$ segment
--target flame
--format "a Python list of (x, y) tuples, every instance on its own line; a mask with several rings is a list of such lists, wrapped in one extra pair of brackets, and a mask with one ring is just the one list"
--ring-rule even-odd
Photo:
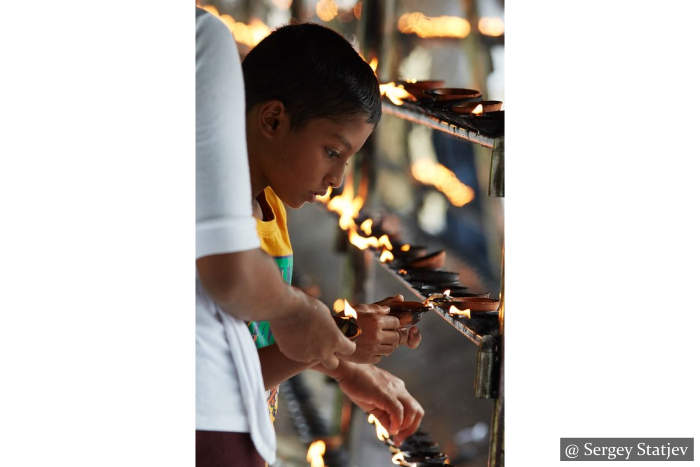
[(444, 296), (446, 297), (450, 297), (451, 290), (450, 289), (446, 289), (443, 293)]
[(393, 455), (391, 460), (394, 464), (403, 466), (408, 467), (416, 467), (418, 463), (410, 463), (406, 460), (404, 456), (404, 452), (400, 451), (398, 451)]
[(383, 426), (377, 418), (371, 413), (368, 417), (367, 421), (375, 426), (376, 434), (378, 439), (383, 442), (387, 441), (390, 437), (389, 432)]
[(344, 310), (344, 299), (339, 298), (334, 301), (333, 306), (333, 310), (337, 313), (339, 313)]
[(376, 72), (378, 64), (378, 59), (377, 57), (374, 57), (370, 60), (369, 64), (376, 76)]
[(458, 207), (463, 206), (473, 200), (475, 195), (474, 190), (470, 187), (462, 183), (453, 172), (441, 164), (428, 160), (423, 159), (411, 165), (411, 172), (415, 179), (425, 184), (434, 186), (445, 195), (452, 204)]
[(399, 269), (398, 272), (400, 275), (404, 275), (408, 273), (407, 272), (405, 269)]
[(471, 318), (470, 309), (468, 309), (462, 310), (453, 305), (451, 305), (449, 310), (449, 314), (452, 315), (462, 316), (470, 319)]
[(379, 259), (381, 263), (389, 262), (394, 260), (394, 256), (391, 252), (391, 251), (384, 249), (381, 254)]
[(335, 18), (338, 14), (338, 8), (334, 0), (319, 0), (316, 5), (316, 14), (322, 21), (329, 22)]
[(371, 247), (378, 248), (377, 238), (373, 236), (368, 237), (364, 237), (359, 234), (353, 229), (349, 231), (349, 239), (350, 243), (357, 247), (358, 249), (363, 250), (367, 249)]
[(257, 18), (252, 18), (250, 23), (237, 22), (233, 17), (227, 14), (221, 14), (215, 5), (206, 5), (201, 7), (219, 18), (229, 29), (237, 42), (253, 47), (259, 43), (264, 38), (271, 33), (271, 29), (267, 25)]
[(415, 100), (415, 98), (405, 89), (403, 85), (399, 84), (397, 85), (393, 82), (387, 82), (389, 83), (380, 84), (380, 92), (382, 96), (386, 95), (395, 105), (402, 105), (404, 99)]
[(401, 246), (400, 249), (403, 252), (407, 252), (409, 251), (411, 247), (410, 244), (405, 244)]
[(484, 110), (483, 111), (483, 106), (482, 104), (478, 104), (472, 111), (473, 114), (482, 114)]
[(370, 235), (372, 232), (372, 224), (373, 222), (371, 218), (367, 219), (361, 223), (360, 228), (366, 235)]
[(339, 195), (332, 198), (327, 204), (327, 209), (340, 214), (339, 225), (343, 230), (347, 230), (355, 225), (354, 219), (359, 215), (359, 212), (364, 203), (364, 198), (360, 196), (355, 197), (352, 180), (352, 176), (349, 174), (346, 180), (343, 192)]
[(344, 313), (344, 317), (347, 317), (357, 319), (358, 317), (357, 313), (354, 309), (347, 301), (348, 300), (344, 300), (344, 310), (343, 308)]
[(308, 449), (306, 459), (309, 463), (311, 467), (324, 467), (325, 463), (323, 457), (324, 453), (325, 455), (326, 447), (325, 442), (321, 440), (318, 440), (311, 443)]
[(479, 20), (478, 24), (478, 28), (481, 34), (489, 36), (496, 37), (503, 35), (505, 28), (504, 23), (502, 19), (497, 17), (484, 17)]
[[(371, 232), (371, 219), (367, 219), (358, 227), (355, 221), (366, 199), (368, 188), (368, 180), (363, 178), (358, 189), (358, 195), (355, 197), (353, 185), (352, 174), (350, 173), (346, 178), (344, 188), (341, 194), (334, 197), (326, 202), (326, 207), (328, 210), (339, 214), (339, 218), (338, 223), (342, 230), (348, 231), (348, 238), (351, 244), (362, 250), (370, 248), (378, 248), (382, 247), (389, 250), (394, 249), (387, 235), (383, 235), (378, 239), (374, 236), (369, 236)], [(362, 230), (367, 236), (362, 236), (357, 230)]]
[(471, 28), (469, 23), (466, 19), (452, 16), (427, 17), (422, 13), (416, 12), (402, 14), (397, 23), (399, 31), (405, 34), (414, 33), (422, 38), (441, 37), (464, 38), (470, 33)]
[(320, 196), (316, 196), (316, 201), (318, 201), (325, 204), (329, 201), (332, 190), (332, 187), (329, 186), (325, 194)]

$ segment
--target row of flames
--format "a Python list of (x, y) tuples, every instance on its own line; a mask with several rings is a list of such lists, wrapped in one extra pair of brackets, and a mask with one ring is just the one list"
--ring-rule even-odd
[[(447, 16), (429, 17), (419, 12), (404, 13), (398, 20), (397, 25), (399, 32), (406, 34), (415, 34), (422, 38), (463, 38), (469, 35), (471, 28), (470, 24), (466, 19), (453, 16)], [(202, 4), (198, 2), (198, 6), (220, 18), (233, 34), (237, 42), (253, 47), (271, 33), (271, 28), (258, 18), (253, 18), (247, 23), (237, 21), (230, 15), (221, 12), (212, 4)], [(498, 37), (503, 35), (505, 29), (503, 19), (496, 17), (481, 17), (478, 22), (478, 29), (480, 33), (487, 36)], [(334, 0), (318, 0), (315, 8), (317, 16), (324, 22), (330, 22), (337, 16), (339, 11), (338, 6)], [(288, 9), (291, 5), (291, 0), (272, 0), (279, 9)], [(362, 12), (362, 2), (357, 2), (352, 9), (355, 17), (359, 19)]]
[[(468, 36), (471, 31), (471, 26), (468, 20), (460, 17), (452, 16), (447, 16), (429, 17), (420, 12), (404, 13), (398, 20), (397, 25), (400, 32), (406, 34), (415, 34), (422, 38), (463, 38)], [(487, 36), (498, 37), (503, 35), (505, 29), (503, 19), (496, 17), (483, 17), (479, 19), (477, 26), (480, 33)]]
[(338, 223), (341, 229), (348, 232), (348, 241), (359, 249), (364, 250), (371, 248), (380, 250), (380, 261), (385, 262), (394, 260), (393, 247), (388, 235), (384, 234), (379, 237), (372, 235), (372, 219), (367, 219), (358, 226), (356, 220), (366, 199), (367, 191), (367, 179), (362, 177), (357, 196), (355, 195), (353, 182), (352, 171), (347, 176), (342, 193), (330, 199), (331, 188), (329, 188), (325, 195), (315, 198), (320, 202), (324, 204), (329, 211), (336, 212), (339, 216)]
[(257, 18), (252, 18), (250, 23), (237, 22), (232, 16), (224, 13), (220, 13), (216, 6), (212, 5), (198, 5), (203, 9), (218, 17), (229, 29), (238, 43), (244, 44), (249, 47), (254, 47), (263, 39), (271, 33), (271, 28)]

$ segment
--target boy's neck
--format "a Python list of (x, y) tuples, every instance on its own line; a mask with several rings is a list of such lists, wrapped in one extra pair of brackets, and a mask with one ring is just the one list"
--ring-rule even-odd
[(260, 149), (257, 144), (255, 135), (253, 133), (251, 122), (247, 122), (246, 127), (246, 135), (249, 167), (252, 195), (253, 200), (259, 197), (264, 190), (269, 184), (258, 165), (256, 158), (253, 154), (259, 154)]

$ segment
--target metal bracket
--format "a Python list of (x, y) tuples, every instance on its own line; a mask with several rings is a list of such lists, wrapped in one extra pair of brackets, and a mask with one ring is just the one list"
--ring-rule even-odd
[(496, 138), (491, 154), (491, 160), (490, 173), (489, 188), (488, 192), (489, 196), (498, 197), (504, 197), (504, 137), (503, 136)]

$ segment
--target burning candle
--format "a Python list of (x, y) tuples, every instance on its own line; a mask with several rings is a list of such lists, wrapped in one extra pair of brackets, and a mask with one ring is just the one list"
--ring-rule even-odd
[(469, 319), (471, 318), (471, 312), (468, 308), (464, 310), (462, 310), (453, 305), (451, 305), (449, 309), (449, 314), (452, 315), (460, 316), (465, 317)]
[[(343, 334), (350, 339), (353, 339), (357, 337), (362, 333), (357, 323), (358, 316), (356, 310), (344, 299), (338, 299), (333, 303), (333, 308), (336, 313), (333, 317), (337, 325)], [(341, 310), (343, 314), (339, 314)]]
[(388, 445), (394, 446), (393, 440), (391, 438), (388, 431), (373, 414), (369, 414), (367, 421), (375, 426), (376, 434), (378, 439)]
[(381, 263), (389, 262), (394, 260), (394, 256), (393, 255), (390, 251), (385, 249), (382, 252), (379, 259)]
[(371, 218), (367, 219), (361, 223), (360, 228), (367, 236), (371, 235), (372, 231), (372, 224), (373, 222)]

